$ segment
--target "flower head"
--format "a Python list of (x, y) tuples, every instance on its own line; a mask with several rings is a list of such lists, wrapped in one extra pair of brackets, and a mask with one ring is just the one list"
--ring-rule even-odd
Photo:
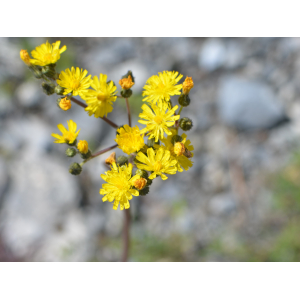
[(133, 168), (132, 164), (125, 165), (120, 167), (113, 163), (110, 171), (105, 172), (105, 175), (101, 174), (101, 178), (108, 183), (102, 185), (102, 189), (100, 189), (100, 195), (106, 195), (102, 198), (103, 202), (107, 201), (111, 202), (114, 201), (113, 209), (117, 210), (119, 204), (120, 202), (120, 209), (123, 210), (124, 208), (127, 209), (130, 207), (129, 200), (131, 200), (132, 196), (138, 196), (139, 192), (132, 188), (136, 180), (140, 178), (140, 176), (136, 175), (132, 177), (132, 168)]
[(142, 105), (143, 113), (139, 113), (139, 117), (146, 120), (139, 120), (138, 123), (146, 124), (146, 128), (140, 131), (144, 133), (148, 131), (149, 138), (155, 138), (155, 143), (160, 139), (164, 139), (164, 131), (167, 135), (171, 135), (173, 133), (167, 128), (174, 125), (175, 121), (181, 117), (179, 115), (173, 116), (175, 112), (178, 107), (177, 105), (171, 109), (167, 113), (168, 107), (168, 103), (163, 103), (161, 107), (154, 104), (151, 105), (152, 110), (145, 104)]
[(60, 58), (60, 54), (64, 52), (67, 48), (68, 47), (64, 46), (60, 49), (59, 48), (61, 42), (57, 41), (51, 45), (48, 41), (46, 43), (39, 46), (35, 48), (36, 49), (31, 52), (33, 59), (30, 59), (30, 62), (35, 65), (43, 66), (56, 63)]
[(159, 105), (164, 102), (169, 102), (171, 96), (180, 95), (180, 91), (182, 87), (182, 84), (177, 84), (183, 76), (177, 72), (173, 71), (163, 71), (163, 73), (159, 72), (158, 75), (154, 75), (148, 79), (144, 88), (145, 90), (142, 95), (147, 97), (142, 101), (146, 101), (156, 103), (158, 102)]
[(187, 95), (193, 87), (194, 85), (192, 78), (193, 77), (186, 77), (186, 78), (182, 85), (183, 94)]
[(107, 82), (107, 75), (101, 73), (98, 80), (98, 76), (94, 76), (91, 84), (92, 89), (87, 90), (81, 97), (85, 100), (88, 106), (85, 109), (90, 116), (94, 114), (96, 118), (105, 116), (113, 110), (112, 103), (116, 100), (117, 96), (116, 97), (117, 90), (116, 92), (117, 87), (114, 85), (113, 81)]
[(121, 85), (122, 89), (127, 90), (131, 88), (134, 84), (134, 81), (133, 83), (132, 78), (130, 74), (128, 77), (129, 78), (124, 78), (119, 80), (119, 84)]
[(50, 135), (57, 139), (53, 142), (56, 143), (62, 143), (73, 144), (77, 137), (80, 131), (80, 128), (76, 133), (77, 125), (74, 121), (70, 120), (68, 122), (67, 120), (68, 127), (68, 131), (62, 124), (59, 124), (57, 125), (58, 129), (62, 132), (62, 136), (53, 133)]
[(20, 52), (20, 57), (26, 65), (30, 66), (31, 65), (30, 61), (30, 57), (27, 51), (28, 50), (23, 50), (23, 48)]
[(175, 166), (177, 162), (177, 161), (171, 158), (170, 151), (166, 150), (162, 147), (160, 147), (156, 152), (151, 148), (147, 148), (147, 156), (141, 152), (137, 153), (136, 160), (142, 163), (136, 163), (137, 168), (154, 172), (149, 176), (149, 180), (150, 179), (156, 178), (157, 175), (160, 175), (163, 180), (165, 180), (169, 177), (161, 173), (171, 174), (175, 174), (177, 170)]
[(76, 67), (76, 71), (74, 67), (73, 66), (71, 69), (67, 69), (59, 74), (59, 78), (57, 81), (58, 84), (65, 89), (63, 93), (65, 95), (72, 92), (72, 95), (75, 96), (79, 95), (80, 96), (90, 87), (92, 80), (90, 79), (92, 75), (86, 76), (88, 72), (87, 70), (79, 69), (80, 68)]
[(66, 111), (70, 109), (72, 105), (71, 102), (71, 100), (69, 99), (66, 98), (68, 97), (65, 97), (61, 99), (59, 103), (59, 107), (63, 110)]
[(85, 154), (87, 154), (89, 150), (88, 143), (87, 141), (83, 140), (79, 140), (77, 147), (77, 149), (78, 149), (80, 153)]
[[(187, 157), (185, 155), (184, 156), (186, 148), (188, 151), (193, 151), (194, 147), (190, 144), (190, 140), (187, 140), (187, 136), (184, 132), (181, 136), (182, 139), (181, 142), (178, 142), (173, 145), (172, 140), (173, 136), (178, 134), (177, 133), (175, 129), (171, 129), (172, 133), (172, 135), (170, 135), (166, 138), (161, 141), (165, 145), (159, 146), (154, 146), (157, 148), (162, 146), (165, 150), (169, 150), (171, 155), (171, 158), (177, 161), (176, 165), (175, 165), (179, 172), (183, 172), (183, 169), (187, 171), (189, 168), (193, 166), (193, 162)], [(192, 152), (190, 156), (193, 156)]]
[(138, 178), (140, 179), (136, 179), (134, 182), (134, 187), (139, 190), (141, 190), (145, 187), (147, 183), (147, 179), (143, 178)]
[(140, 131), (138, 127), (139, 126), (131, 127), (126, 124), (125, 125), (117, 130), (117, 135), (115, 140), (119, 146), (120, 149), (127, 154), (130, 154), (139, 150), (145, 146), (143, 136)]

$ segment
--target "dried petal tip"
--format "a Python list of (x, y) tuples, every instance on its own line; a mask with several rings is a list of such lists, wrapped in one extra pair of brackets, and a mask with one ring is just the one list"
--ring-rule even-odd
[(23, 50), (23, 48), (20, 52), (20, 57), (26, 65), (30, 66), (31, 65), (30, 61), (30, 57), (27, 51), (28, 50)]
[(111, 165), (114, 163), (116, 163), (116, 153), (115, 152), (111, 153), (111, 154), (105, 161), (106, 164)]
[(184, 81), (182, 86), (183, 94), (187, 95), (193, 87), (194, 85), (192, 78), (193, 77), (186, 77), (185, 81)]
[(143, 178), (141, 178), (134, 181), (134, 187), (138, 189), (138, 190), (142, 190), (146, 185), (147, 183), (147, 179)]
[(184, 154), (186, 149), (185, 148), (184, 144), (180, 142), (176, 142), (174, 146), (174, 153), (179, 156), (179, 155), (183, 155)]
[(130, 74), (128, 77), (129, 78), (124, 78), (119, 80), (119, 83), (122, 88), (122, 89), (127, 90), (131, 88), (134, 84), (134, 81), (133, 83), (132, 78)]
[(65, 98), (61, 98), (58, 105), (59, 105), (60, 108), (65, 111), (69, 110), (71, 107), (72, 106), (71, 101), (70, 99), (67, 99), (67, 97), (63, 97)]

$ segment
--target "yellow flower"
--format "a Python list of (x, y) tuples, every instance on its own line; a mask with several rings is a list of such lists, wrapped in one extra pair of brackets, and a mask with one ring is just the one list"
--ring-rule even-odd
[(139, 126), (131, 127), (126, 124), (125, 125), (117, 130), (117, 135), (115, 140), (117, 143), (120, 149), (127, 154), (130, 154), (139, 150), (144, 147), (144, 140), (138, 127)]
[(153, 172), (149, 177), (149, 179), (154, 179), (158, 175), (160, 175), (163, 180), (165, 180), (169, 177), (161, 173), (171, 174), (175, 174), (177, 170), (175, 166), (177, 162), (176, 160), (172, 160), (170, 155), (170, 151), (166, 150), (162, 147), (160, 147), (156, 152), (151, 148), (147, 148), (147, 156), (141, 152), (138, 153), (135, 159), (144, 164), (136, 163), (137, 168)]
[(56, 63), (60, 58), (60, 54), (64, 52), (67, 48), (68, 47), (64, 46), (60, 49), (59, 48), (61, 42), (57, 41), (51, 45), (47, 40), (46, 44), (43, 44), (35, 48), (36, 49), (31, 52), (33, 59), (30, 59), (30, 62), (35, 65), (43, 66)]
[[(189, 168), (193, 166), (193, 162), (188, 158), (184, 155), (182, 144), (186, 150), (192, 151), (194, 150), (194, 146), (190, 145), (190, 140), (187, 140), (187, 136), (184, 132), (181, 136), (183, 140), (179, 143), (175, 143), (175, 145), (172, 144), (172, 137), (177, 134), (176, 130), (175, 129), (171, 129), (172, 133), (172, 135), (170, 135), (166, 138), (162, 140), (163, 146), (155, 146), (153, 147), (159, 148), (157, 147), (162, 147), (166, 150), (169, 150), (171, 154), (172, 159), (175, 159), (178, 163), (175, 165), (179, 172), (183, 172), (183, 169), (187, 171)], [(193, 158), (193, 154), (191, 153), (191, 154)]]
[(131, 88), (134, 84), (134, 81), (133, 83), (132, 78), (130, 74), (128, 77), (129, 78), (124, 78), (119, 80), (119, 84), (121, 85), (122, 89), (127, 90)]
[(71, 102), (71, 101), (69, 98), (68, 100), (66, 96), (65, 98), (61, 99), (59, 103), (59, 107), (63, 110), (66, 111), (70, 109), (72, 105)]
[(167, 135), (171, 135), (173, 133), (167, 128), (174, 125), (175, 121), (181, 117), (179, 115), (173, 116), (175, 112), (178, 107), (177, 105), (173, 108), (166, 112), (168, 109), (168, 104), (164, 102), (160, 108), (154, 104), (151, 105), (152, 110), (145, 104), (142, 105), (143, 113), (139, 113), (139, 117), (146, 120), (139, 120), (138, 123), (146, 124), (146, 128), (142, 129), (140, 133), (144, 133), (148, 131), (149, 138), (155, 138), (155, 143), (160, 139), (164, 139), (164, 131)]
[(145, 90), (142, 95), (147, 97), (142, 101), (149, 101), (147, 102), (157, 103), (157, 101), (159, 105), (164, 102), (169, 102), (170, 96), (179, 95), (181, 94), (180, 91), (182, 87), (182, 84), (177, 84), (184, 75), (178, 75), (178, 72), (172, 71), (163, 71), (163, 73), (159, 72), (158, 75), (154, 75), (148, 79), (144, 88)]
[(107, 201), (111, 202), (114, 201), (113, 209), (117, 210), (119, 204), (120, 202), (120, 209), (128, 209), (130, 206), (129, 200), (131, 200), (132, 196), (138, 196), (139, 192), (132, 188), (136, 180), (140, 178), (140, 176), (136, 175), (132, 177), (132, 168), (133, 168), (132, 164), (127, 165), (123, 165), (122, 167), (116, 165), (116, 163), (113, 163), (110, 171), (105, 172), (105, 175), (102, 174), (100, 177), (108, 183), (102, 185), (102, 189), (100, 189), (100, 195), (106, 195), (102, 198), (103, 202)]
[(59, 134), (55, 134), (53, 133), (50, 135), (57, 139), (53, 142), (56, 143), (62, 143), (73, 144), (77, 137), (80, 131), (79, 129), (76, 133), (77, 125), (74, 121), (70, 120), (68, 122), (67, 120), (68, 126), (68, 131), (62, 124), (58, 124), (57, 126), (58, 128), (62, 133), (64, 135), (60, 136)]
[(80, 153), (85, 154), (87, 154), (89, 150), (88, 146), (88, 142), (84, 140), (79, 140), (77, 147), (77, 149), (78, 149)]
[(107, 164), (113, 165), (111, 164), (116, 163), (116, 154), (117, 153), (113, 152), (112, 153), (105, 161), (106, 165)]
[(81, 96), (86, 102), (88, 106), (84, 109), (88, 112), (89, 116), (94, 115), (96, 118), (105, 116), (113, 110), (112, 103), (116, 100), (117, 96), (115, 96), (117, 92), (116, 90), (117, 88), (111, 80), (108, 84), (107, 81), (107, 75), (101, 73), (98, 80), (98, 76), (94, 76), (92, 81), (91, 86), (94, 90), (89, 89)]
[(30, 66), (31, 65), (30, 61), (30, 57), (27, 51), (28, 50), (23, 50), (23, 48), (20, 52), (20, 57), (26, 65)]
[(185, 81), (184, 81), (182, 86), (183, 94), (187, 95), (193, 87), (194, 85), (192, 78), (193, 77), (186, 77)]
[(91, 79), (91, 75), (90, 75), (85, 78), (88, 72), (87, 70), (79, 69), (80, 68), (76, 67), (76, 71), (74, 67), (73, 66), (70, 71), (70, 69), (66, 69), (65, 72), (63, 70), (59, 75), (59, 79), (57, 79), (57, 83), (62, 87), (65, 88), (63, 95), (64, 94), (65, 95), (72, 92), (73, 97), (78, 95), (81, 96), (90, 86), (92, 81)]
[(146, 185), (147, 184), (147, 180), (144, 178), (140, 178), (134, 181), (134, 187), (138, 189), (139, 190), (143, 189)]

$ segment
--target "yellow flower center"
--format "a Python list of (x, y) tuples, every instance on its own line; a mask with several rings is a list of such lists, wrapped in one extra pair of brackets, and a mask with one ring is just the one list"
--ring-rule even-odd
[(107, 97), (106, 95), (102, 94), (98, 94), (97, 97), (98, 101), (106, 101)]
[(154, 116), (154, 121), (159, 125), (162, 123), (163, 119), (161, 116), (156, 116), (155, 118)]
[(75, 139), (75, 135), (71, 132), (65, 132), (63, 135), (64, 140), (68, 143), (73, 143)]
[(70, 84), (70, 88), (73, 90), (79, 89), (78, 88), (80, 85), (80, 81), (77, 79), (73, 79), (73, 80)]
[(44, 61), (46, 61), (51, 60), (52, 56), (52, 54), (50, 53), (48, 53), (44, 55)]
[(159, 172), (162, 168), (162, 163), (160, 161), (156, 161), (154, 165), (154, 172)]

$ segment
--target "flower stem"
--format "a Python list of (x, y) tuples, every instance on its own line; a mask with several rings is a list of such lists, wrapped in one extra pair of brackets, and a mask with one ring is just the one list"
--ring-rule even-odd
[(125, 98), (126, 102), (127, 109), (128, 115), (128, 121), (130, 128), (131, 126), (131, 115), (129, 103), (128, 98)]
[(130, 209), (126, 209), (124, 210), (125, 214), (124, 222), (123, 235), (123, 249), (121, 261), (123, 262), (127, 262), (128, 258), (129, 247), (130, 241), (129, 233), (131, 217), (130, 214)]
[(181, 106), (179, 111), (178, 114), (179, 116), (183, 108), (183, 106)]
[[(88, 107), (87, 106), (86, 104), (78, 100), (73, 97), (72, 97), (69, 99), (78, 105), (84, 108)], [(108, 119), (105, 116), (101, 118), (100, 116), (100, 118), (104, 120), (106, 122), (111, 126), (114, 128), (118, 128), (119, 126), (110, 120)]]

